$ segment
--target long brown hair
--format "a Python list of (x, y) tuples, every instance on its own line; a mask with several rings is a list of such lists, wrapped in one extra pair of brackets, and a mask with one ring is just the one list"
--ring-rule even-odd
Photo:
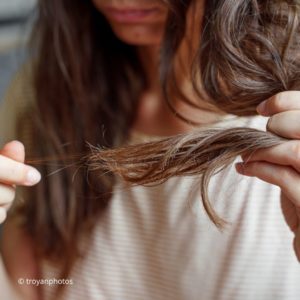
[[(253, 116), (257, 114), (256, 108), (259, 103), (280, 92), (300, 89), (300, 46), (298, 41), (300, 26), (300, 3), (296, 1), (245, 1), (207, 0), (202, 29), (200, 38), (201, 42), (191, 70), (194, 89), (200, 97), (225, 112), (239, 116)], [(159, 184), (174, 176), (199, 175), (201, 179), (201, 190), (203, 206), (211, 220), (220, 230), (228, 223), (218, 215), (210, 204), (207, 191), (210, 178), (233, 162), (236, 157), (247, 152), (269, 147), (282, 143), (284, 139), (267, 132), (263, 132), (247, 128), (217, 129), (202, 128), (191, 133), (172, 137), (132, 148), (131, 146), (106, 151), (93, 149), (93, 153), (90, 157), (90, 165), (93, 170), (108, 171), (133, 184), (148, 185)], [(170, 105), (169, 85), (177, 85), (172, 62), (185, 33), (183, 27), (178, 25), (183, 18), (182, 1), (173, 1), (173, 10), (179, 13), (171, 15), (171, 24), (177, 24), (174, 28), (170, 27), (167, 32), (163, 52), (163, 61), (168, 63), (162, 66), (162, 77), (166, 98)], [(185, 118), (175, 111), (178, 117)]]
[[(139, 64), (134, 48), (124, 44), (115, 37), (106, 21), (89, 1), (73, 0), (40, 0), (39, 16), (34, 35), (38, 46), (34, 73), (37, 104), (37, 113), (40, 117), (35, 128), (39, 143), (31, 153), (35, 157), (46, 157), (53, 156), (69, 158), (75, 153), (84, 153), (88, 143), (109, 149), (105, 152), (100, 150), (88, 157), (87, 164), (81, 163), (81, 168), (71, 166), (49, 177), (36, 187), (30, 198), (22, 207), (26, 228), (32, 237), (40, 257), (58, 261), (62, 267), (62, 277), (67, 275), (79, 253), (79, 237), (91, 231), (98, 218), (108, 205), (114, 182), (114, 175), (102, 172), (100, 177), (89, 175), (89, 167), (118, 173), (124, 178), (138, 184), (159, 183), (172, 176), (196, 174), (203, 175), (203, 202), (206, 210), (214, 223), (219, 226), (223, 224), (210, 205), (205, 192), (210, 176), (232, 162), (233, 157), (246, 151), (268, 147), (281, 142), (281, 139), (268, 133), (242, 128), (229, 131), (203, 131), (190, 135), (182, 135), (135, 148), (135, 158), (128, 162), (139, 170), (134, 178), (129, 176), (132, 170), (124, 159), (133, 149), (109, 150), (120, 146), (125, 142), (136, 111), (137, 100), (146, 83), (144, 74)], [(203, 23), (198, 35), (201, 42), (192, 71), (194, 86), (200, 96), (225, 112), (240, 115), (255, 115), (257, 104), (280, 91), (300, 88), (298, 51), (300, 51), (296, 38), (299, 30), (299, 6), (296, 0), (269, 1), (257, 0), (207, 0)], [(169, 87), (175, 77), (172, 63), (184, 36), (188, 9), (194, 1), (169, 0), (170, 12), (162, 54), (161, 76), (167, 100), (170, 104)], [(54, 171), (52, 165), (43, 165), (40, 169), (44, 175)], [(200, 159), (192, 165), (189, 157), (196, 155)], [(155, 160), (148, 161), (150, 153)], [(208, 165), (204, 158), (214, 162)], [(65, 160), (62, 165), (67, 165), (71, 161)]]
[(39, 168), (44, 178), (41, 183), (26, 194), (26, 201), (18, 205), (24, 218), (24, 226), (31, 236), (36, 251), (39, 257), (58, 262), (62, 268), (62, 277), (66, 277), (75, 260), (81, 253), (79, 247), (81, 235), (90, 233), (97, 220), (108, 205), (114, 183), (113, 175), (92, 176), (78, 155), (87, 153), (89, 144), (110, 148), (118, 147), (126, 141), (130, 127), (135, 117), (138, 98), (146, 83), (144, 72), (140, 64), (134, 47), (124, 44), (115, 36), (107, 22), (90, 1), (74, 0), (39, 0), (38, 15), (33, 34), (33, 80), (36, 104), (36, 110), (30, 113), (30, 118), (33, 118), (32, 135), (35, 140), (32, 146), (27, 147), (27, 161), (37, 157), (44, 159)]

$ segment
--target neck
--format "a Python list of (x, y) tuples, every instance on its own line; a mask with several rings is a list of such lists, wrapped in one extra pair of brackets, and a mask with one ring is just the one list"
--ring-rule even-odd
[(160, 46), (152, 45), (150, 46), (139, 46), (138, 49), (138, 54), (142, 65), (145, 71), (147, 83), (147, 90), (158, 93), (160, 93), (161, 87), (160, 81), (159, 78), (159, 62), (160, 50)]

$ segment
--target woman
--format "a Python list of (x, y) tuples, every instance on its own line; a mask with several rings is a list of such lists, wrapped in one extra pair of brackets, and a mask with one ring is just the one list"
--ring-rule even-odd
[[(39, 9), (39, 17), (35, 29), (36, 54), (32, 60), (32, 74), (26, 69), (8, 98), (7, 108), (2, 110), (7, 118), (12, 101), (18, 104), (19, 110), (15, 115), (19, 125), (11, 129), (9, 139), (18, 131), (29, 157), (47, 158), (39, 167), (43, 179), (36, 187), (24, 190), (24, 196), (17, 198), (5, 225), (2, 246), (3, 259), (12, 282), (24, 299), (112, 299), (298, 299), (300, 274), (296, 253), (299, 257), (299, 159), (299, 127), (296, 121), (299, 114), (298, 92), (276, 93), (299, 86), (297, 58), (292, 53), (298, 13), (297, 1), (277, 1), (273, 6), (263, 1), (175, 1), (137, 0), (52, 1), (42, 0)], [(199, 204), (198, 178), (173, 178), (161, 185), (153, 187), (130, 187), (108, 173), (97, 175), (76, 160), (87, 153), (87, 143), (110, 149), (126, 144), (194, 131), (196, 127), (216, 123), (220, 126), (239, 126), (265, 129), (266, 119), (259, 117), (236, 117), (226, 114), (232, 112), (239, 116), (254, 115), (253, 103), (269, 98), (257, 111), (270, 118), (268, 130), (292, 140), (255, 152), (238, 171), (248, 177), (243, 178), (230, 166), (212, 178), (210, 196), (213, 207), (232, 224), (222, 233), (215, 228)], [(10, 142), (3, 147), (1, 159), (2, 221), (14, 195), (14, 185), (35, 185), (40, 179), (39, 172), (24, 164), (24, 148), (19, 142)], [(198, 55), (202, 55), (201, 70), (203, 89), (193, 90), (190, 67)], [(210, 218), (217, 220), (212, 210), (206, 206)], [(23, 87), (27, 89), (26, 102), (17, 100), (24, 97)], [(282, 189), (282, 211), (280, 205), (280, 191), (274, 184)], [(277, 19), (281, 14), (290, 18)], [(249, 66), (249, 56), (255, 64)], [(278, 34), (275, 39), (269, 32)], [(200, 42), (202, 51), (197, 53)], [(165, 30), (166, 38), (161, 46)], [(194, 78), (199, 78), (197, 69)], [(42, 280), (37, 283), (30, 279)]]

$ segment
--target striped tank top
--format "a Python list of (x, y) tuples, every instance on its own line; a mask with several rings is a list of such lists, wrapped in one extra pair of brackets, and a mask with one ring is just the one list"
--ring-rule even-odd
[[(236, 173), (233, 164), (213, 177), (209, 187), (210, 200), (219, 215), (231, 223), (222, 233), (211, 223), (202, 206), (200, 192), (199, 177), (186, 177), (172, 178), (165, 183), (154, 187), (129, 187), (120, 181), (116, 184), (111, 204), (104, 215), (98, 222), (93, 232), (92, 239), (86, 243), (87, 253), (83, 258), (77, 261), (68, 279), (62, 299), (80, 300), (84, 299), (95, 300), (253, 300), (300, 300), (300, 267), (293, 250), (293, 234), (286, 224), (281, 210), (280, 189), (255, 178), (244, 177)], [(265, 130), (267, 119), (262, 117), (230, 119), (224, 126), (245, 126)], [(58, 270), (46, 261), (42, 266), (43, 278), (48, 279), (58, 278)], [(45, 300), (50, 300), (55, 290), (53, 286), (43, 285)], [(134, 134), (131, 141), (135, 142), (152, 138)]]

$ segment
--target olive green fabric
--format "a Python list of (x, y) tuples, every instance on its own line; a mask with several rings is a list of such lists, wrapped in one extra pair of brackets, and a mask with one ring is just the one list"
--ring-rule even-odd
[(1, 147), (6, 143), (12, 140), (17, 139), (21, 140), (23, 143), (27, 144), (30, 137), (24, 131), (29, 127), (30, 123), (30, 111), (34, 102), (34, 94), (32, 84), (32, 73), (31, 69), (29, 65), (24, 65), (20, 70), (14, 77), (5, 94), (3, 99), (1, 99), (0, 112), (0, 145)]

